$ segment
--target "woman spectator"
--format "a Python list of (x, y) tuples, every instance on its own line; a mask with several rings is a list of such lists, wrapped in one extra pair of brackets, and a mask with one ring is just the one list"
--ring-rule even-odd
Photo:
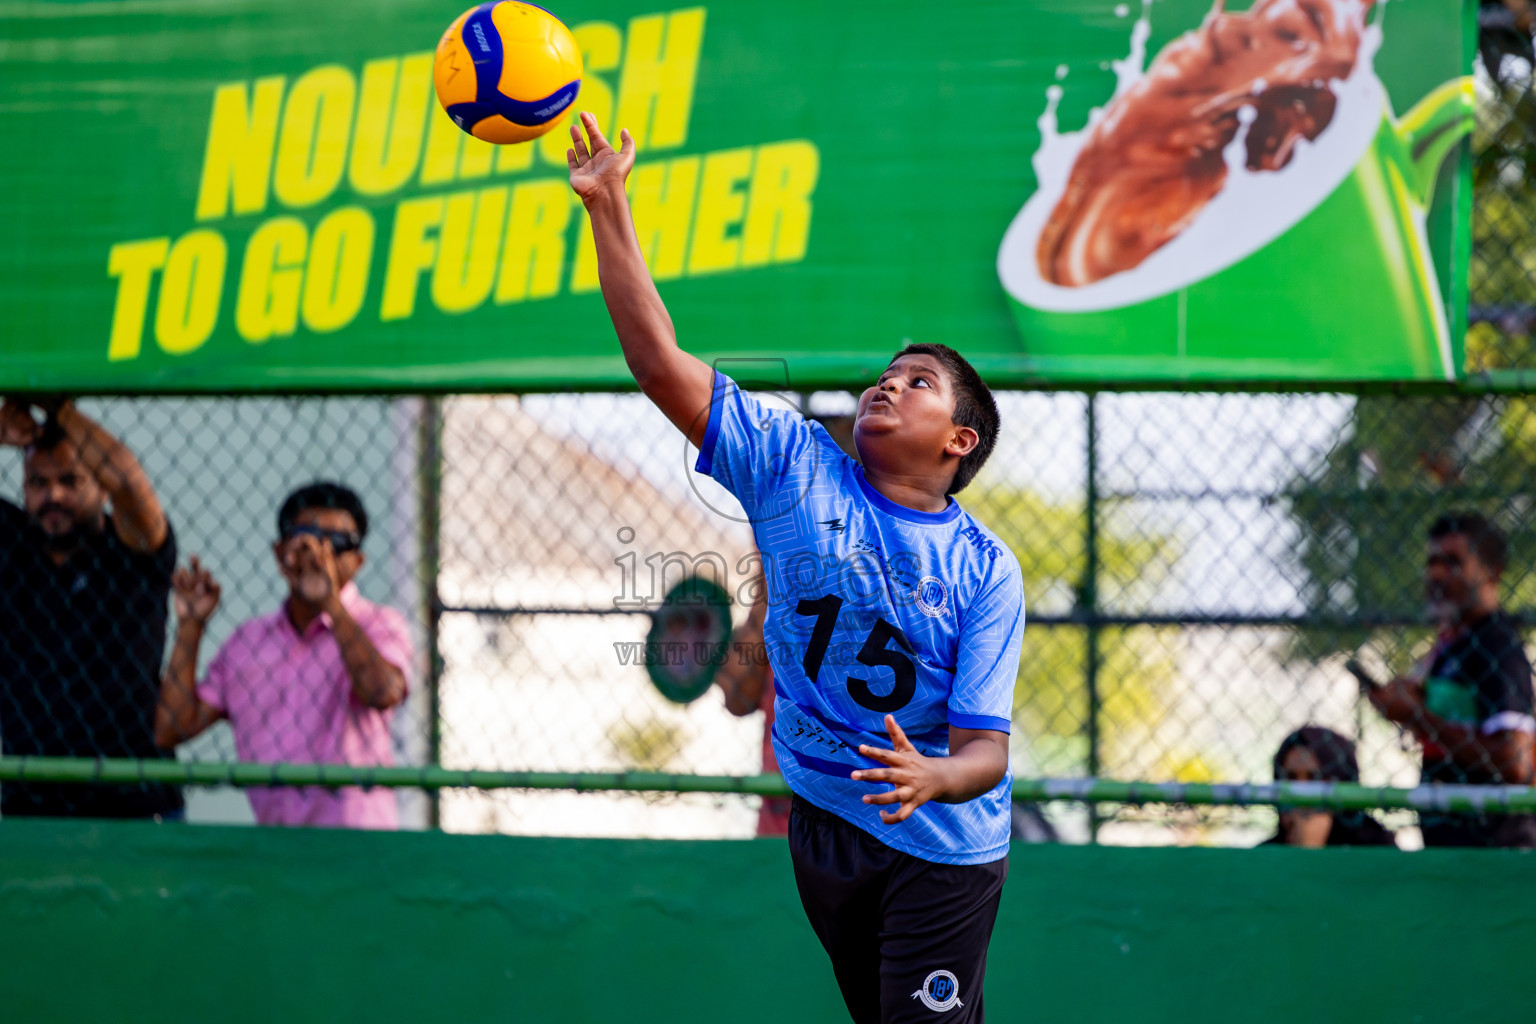
[[(1359, 772), (1354, 742), (1327, 728), (1309, 725), (1296, 730), (1283, 741), (1274, 757), (1274, 777), (1277, 782), (1359, 782)], [(1396, 846), (1393, 834), (1366, 811), (1333, 811), (1323, 808), (1281, 808), (1278, 832), (1260, 845), (1290, 845), (1304, 847), (1343, 846)]]

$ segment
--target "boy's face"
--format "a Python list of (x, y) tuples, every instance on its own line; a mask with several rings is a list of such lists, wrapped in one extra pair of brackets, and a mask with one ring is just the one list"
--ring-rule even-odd
[(925, 354), (900, 356), (884, 370), (876, 384), (861, 395), (854, 427), (854, 439), (862, 458), (867, 460), (871, 454), (890, 455), (903, 460), (946, 452), (958, 456), (966, 455), (975, 445), (977, 438), (973, 430), (956, 426), (953, 421), (956, 397), (949, 376), (936, 358)]

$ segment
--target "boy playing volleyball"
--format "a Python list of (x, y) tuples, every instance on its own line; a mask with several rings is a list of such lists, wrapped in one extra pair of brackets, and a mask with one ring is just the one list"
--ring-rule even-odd
[(944, 345), (913, 345), (900, 352), (860, 400), (854, 430), (859, 462), (846, 457), (823, 428), (785, 409), (771, 409), (677, 345), (671, 320), (650, 277), (632, 224), (624, 186), (636, 149), (626, 132), (615, 151), (584, 112), (586, 137), (573, 126), (569, 181), (589, 211), (604, 296), (627, 362), (641, 390), (701, 449), (696, 468), (720, 481), (744, 505), (763, 556), (769, 604), (764, 633), (778, 691), (773, 739), (777, 759), (794, 796), (789, 840), (796, 879), (809, 921), (826, 949), (855, 1022), (980, 1021), (986, 951), (1007, 869), (1010, 797), (1007, 737), (1024, 621), (1020, 568), (1008, 549), (951, 499), (983, 464), (995, 443), (999, 418), (989, 391), (966, 361)]

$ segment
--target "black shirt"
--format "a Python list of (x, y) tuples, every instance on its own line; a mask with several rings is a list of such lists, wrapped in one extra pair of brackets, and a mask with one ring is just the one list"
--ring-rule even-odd
[[(1396, 846), (1394, 834), (1367, 812), (1334, 812), (1333, 819), (1325, 845), (1330, 847), (1351, 846)], [(1285, 845), (1284, 832), (1278, 831), (1275, 835), (1259, 845)]]
[[(22, 509), (0, 499), (0, 743), (7, 755), (131, 758), (162, 758), (172, 756), (154, 745), (153, 726), (166, 633), (170, 579), (176, 560), (176, 543), (170, 532), (157, 552), (141, 554), (123, 544), (109, 520), (60, 566), (49, 557), (41, 534)], [(182, 809), (180, 789), (161, 785), (105, 786), (10, 784), (0, 790), (0, 814), (105, 817), (144, 817)]]
[[(1483, 618), (1440, 645), (1433, 656), (1424, 689), (1426, 709), (1436, 717), (1486, 733), (1536, 727), (1531, 668), (1514, 620), (1501, 611)], [(1536, 844), (1536, 818), (1530, 815), (1458, 815), (1424, 812), (1419, 817), (1427, 846), (1527, 846)], [(1432, 741), (1424, 743), (1423, 781), (1427, 783), (1501, 784), (1516, 781), (1502, 779), (1492, 764), (1459, 766), (1445, 747)]]

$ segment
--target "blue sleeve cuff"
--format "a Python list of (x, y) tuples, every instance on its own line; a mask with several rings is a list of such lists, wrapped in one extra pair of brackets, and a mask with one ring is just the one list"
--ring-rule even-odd
[(947, 720), (951, 726), (965, 729), (998, 731), (1008, 735), (1011, 731), (1011, 721), (1007, 718), (993, 716), (962, 714), (952, 710), (947, 712)]
[(707, 475), (711, 475), (714, 449), (719, 435), (721, 406), (725, 390), (730, 382), (723, 374), (715, 369), (712, 385), (712, 392), (705, 435), (701, 441), (699, 454), (695, 466), (695, 471)]

